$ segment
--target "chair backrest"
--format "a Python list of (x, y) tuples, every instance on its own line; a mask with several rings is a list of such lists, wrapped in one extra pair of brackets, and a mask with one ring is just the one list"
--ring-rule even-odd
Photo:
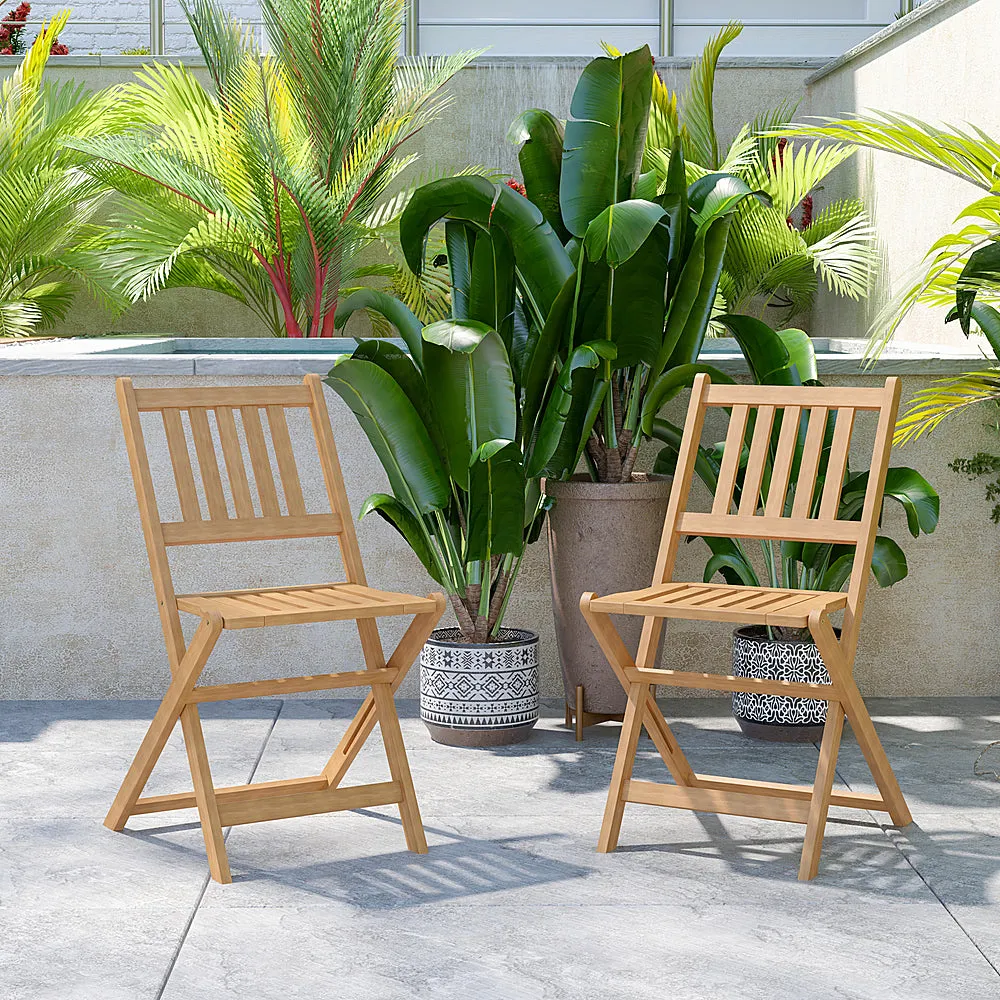
[[(366, 581), (320, 378), (311, 373), (297, 386), (164, 388), (136, 389), (129, 378), (117, 379), (116, 388), (126, 442), (158, 604), (172, 666), (179, 663), (185, 649), (167, 555), (169, 546), (290, 538), (334, 536), (338, 539), (348, 583), (366, 585)], [(330, 510), (322, 512), (307, 511), (286, 417), (288, 408), (308, 411)], [(180, 521), (161, 521), (141, 419), (145, 412), (159, 413), (164, 430), (181, 514)], [(229, 489), (223, 487), (223, 467)]]
[[(844, 624), (845, 639), (853, 645), (865, 594), (900, 396), (899, 378), (890, 378), (879, 388), (803, 386), (713, 385), (707, 375), (699, 374), (694, 383), (678, 458), (653, 584), (670, 582), (680, 540), (691, 535), (845, 544), (855, 546)], [(687, 506), (707, 409), (724, 408), (731, 411), (711, 512), (689, 512)], [(837, 519), (857, 413), (870, 410), (877, 416), (869, 477), (860, 520)], [(735, 487), (742, 467), (742, 490), (735, 500)], [(750, 447), (743, 462), (747, 439)]]

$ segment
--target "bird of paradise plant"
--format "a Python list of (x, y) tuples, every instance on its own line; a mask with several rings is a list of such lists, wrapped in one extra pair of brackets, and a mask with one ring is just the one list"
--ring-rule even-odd
[(71, 83), (53, 87), (43, 80), (52, 45), (68, 21), (69, 11), (63, 11), (43, 26), (18, 68), (0, 84), (0, 337), (27, 336), (65, 317), (80, 285), (106, 302), (114, 296), (94, 245), (98, 230), (93, 220), (106, 199), (106, 190), (79, 169), (79, 157), (68, 153), (64, 144), (70, 135), (94, 136), (114, 127), (115, 88), (94, 95)]
[(203, 87), (186, 66), (146, 66), (121, 94), (122, 110), (134, 124), (126, 135), (75, 140), (72, 147), (92, 157), (91, 175), (120, 192), (124, 200), (111, 219), (106, 245), (107, 262), (130, 302), (144, 299), (164, 288), (191, 286), (226, 294), (248, 305), (275, 336), (331, 336), (341, 290), (371, 276), (392, 274), (391, 265), (369, 262), (364, 252), (378, 242), (393, 217), (381, 206), (389, 186), (414, 159), (403, 147), (448, 104), (440, 89), (475, 52), (408, 60), (397, 68), (405, 0), (262, 0), (262, 14), (271, 52), (261, 53), (252, 31), (228, 15), (216, 0), (184, 0), (184, 7), (211, 76), (214, 93)]

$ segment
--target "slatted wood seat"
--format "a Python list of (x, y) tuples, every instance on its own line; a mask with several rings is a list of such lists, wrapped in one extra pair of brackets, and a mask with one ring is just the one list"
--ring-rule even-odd
[(809, 614), (815, 610), (831, 612), (843, 609), (847, 602), (846, 594), (804, 590), (676, 583), (666, 587), (658, 586), (596, 599), (590, 603), (591, 610), (605, 613), (650, 616), (793, 627), (807, 627)]
[[(887, 812), (898, 827), (912, 821), (906, 803), (851, 674), (900, 394), (899, 379), (889, 378), (883, 389), (714, 385), (701, 373), (693, 386), (653, 581), (647, 589), (606, 596), (584, 593), (580, 609), (629, 697), (598, 846), (602, 852), (615, 850), (627, 801), (804, 823), (807, 827), (798, 878), (808, 880), (817, 874), (828, 809), (837, 805)], [(814, 785), (800, 786), (695, 773), (653, 697), (652, 685), (748, 692), (827, 700), (829, 706)], [(654, 664), (664, 622), (669, 618), (808, 628), (830, 675), (830, 684), (800, 683), (659, 668)], [(681, 541), (690, 535), (823, 543), (855, 546), (847, 593), (673, 581), (674, 566)], [(687, 510), (698, 449), (708, 408), (730, 410), (729, 425), (710, 513)], [(859, 520), (839, 520), (840, 499), (857, 415), (869, 411), (877, 417), (869, 480)], [(878, 787), (878, 795), (832, 791), (845, 714), (849, 721)], [(645, 726), (675, 781), (673, 785), (631, 779), (639, 735)], [(645, 623), (634, 659), (608, 616), (641, 615)], [(839, 639), (828, 616), (842, 610), (845, 615)]]
[[(105, 825), (120, 832), (131, 815), (197, 807), (213, 879), (232, 881), (222, 833), (224, 826), (397, 803), (408, 848), (423, 854), (427, 846), (392, 697), (447, 605), (440, 592), (424, 597), (386, 592), (367, 586), (320, 380), (309, 374), (299, 386), (134, 389), (130, 379), (118, 379), (117, 394), (172, 677), (167, 691), (106, 818)], [(335, 751), (318, 775), (224, 788), (213, 786), (197, 705), (204, 702), (356, 687), (371, 689)], [(347, 580), (310, 586), (260, 588), (176, 595), (166, 550), (173, 546), (329, 536), (337, 539)], [(365, 665), (361, 670), (204, 686), (196, 684), (223, 630), (336, 621), (355, 620)], [(161, 521), (141, 420), (143, 412), (159, 414), (166, 439), (182, 519)], [(286, 417), (287, 409), (302, 409), (308, 414), (329, 510), (308, 511)], [(181, 721), (193, 782), (192, 792), (140, 797), (176, 721)], [(377, 723), (381, 728), (391, 781), (345, 788), (339, 786)], [(376, 619), (400, 615), (415, 616), (391, 656), (385, 659)], [(184, 637), (179, 611), (199, 616), (200, 623), (189, 643)]]
[(267, 588), (196, 594), (177, 595), (177, 607), (181, 611), (203, 616), (212, 612), (220, 614), (225, 629), (255, 628), (276, 625), (296, 624), (431, 613), (437, 606), (433, 599), (383, 591), (346, 583), (334, 583), (298, 588)]

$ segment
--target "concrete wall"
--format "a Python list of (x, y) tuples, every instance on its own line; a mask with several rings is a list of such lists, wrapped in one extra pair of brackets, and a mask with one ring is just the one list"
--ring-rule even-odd
[[(410, 175), (431, 172), (438, 174), (470, 164), (480, 164), (512, 173), (517, 173), (516, 149), (505, 141), (508, 126), (521, 110), (535, 106), (546, 108), (562, 118), (567, 116), (574, 85), (587, 59), (482, 60), (460, 72), (449, 87), (454, 101), (438, 123), (425, 130), (409, 148), (422, 154)], [(100, 334), (111, 331), (143, 333), (177, 333), (195, 336), (262, 335), (267, 334), (251, 311), (227, 298), (198, 291), (176, 290), (163, 293), (130, 309), (125, 315), (115, 320), (84, 295), (79, 295), (68, 320), (54, 331), (67, 334)], [(761, 111), (804, 96), (804, 80), (817, 64), (808, 60), (733, 59), (723, 65), (717, 80), (717, 119), (722, 136), (731, 138), (743, 123)], [(55, 82), (73, 78), (97, 89), (128, 80), (145, 60), (128, 58), (79, 60), (68, 57), (51, 63), (50, 76)], [(664, 60), (660, 71), (671, 88), (684, 90), (691, 60)], [(196, 70), (202, 80), (208, 83), (204, 69)], [(5, 72), (4, 58), (0, 57), (0, 76)]]
[[(1000, 137), (1000, 108), (995, 97), (1000, 90), (1000, 67), (996, 58), (996, 44), (1000, 34), (1000, 4), (993, 0), (943, 0), (925, 4), (919, 11), (811, 78), (806, 108), (811, 115), (834, 116), (872, 109), (905, 113), (929, 122), (944, 122), (961, 127), (968, 122)], [(864, 152), (833, 174), (816, 206), (847, 193), (860, 192), (874, 209), (877, 228), (886, 249), (888, 289), (897, 288), (911, 275), (937, 237), (952, 230), (957, 213), (984, 193), (973, 185), (940, 171), (893, 154)], [(821, 336), (861, 335), (870, 323), (872, 305), (857, 304), (822, 291), (814, 307), (813, 332)], [(956, 325), (944, 326), (945, 309), (917, 306), (898, 331), (902, 340), (927, 343), (957, 343), (965, 340)]]
[[(167, 665), (110, 376), (8, 376), (0, 377), (0, 411), (3, 472), (0, 476), (0, 698), (109, 697), (158, 696), (166, 684)], [(943, 493), (942, 523), (933, 537), (912, 541), (899, 510), (889, 509), (883, 529), (902, 543), (912, 567), (909, 578), (889, 591), (870, 590), (855, 674), (867, 695), (1000, 695), (1000, 598), (995, 583), (1000, 530), (989, 523), (980, 485), (968, 483), (946, 469), (949, 458), (989, 444), (978, 414), (968, 414), (941, 427), (931, 447), (894, 454), (895, 464), (915, 464)], [(335, 547), (323, 540), (184, 547), (172, 552), (177, 592), (330, 581), (341, 578)], [(357, 668), (361, 660), (350, 625), (324, 624), (226, 633), (208, 671), (213, 681)], [(540, 632), (543, 694), (556, 698), (562, 693), (552, 623), (545, 547), (537, 544), (531, 552), (510, 607), (508, 623)], [(359, 535), (371, 584), (424, 594), (434, 588), (413, 556), (387, 524), (374, 518), (360, 524)], [(335, 395), (327, 393), (350, 499), (355, 512), (369, 491), (385, 488), (383, 475), (354, 418)], [(700, 622), (669, 625), (665, 659), (678, 666), (728, 670), (729, 628)], [(289, 383), (293, 378), (135, 377), (136, 385)], [(707, 549), (699, 542), (684, 546), (677, 578), (700, 580)], [(168, 458), (160, 436), (150, 434), (151, 460), (159, 481), (170, 484)], [(929, 383), (929, 377), (904, 377), (904, 399)], [(872, 384), (870, 378), (830, 376), (829, 384)], [(385, 628), (386, 645), (396, 642), (399, 621)], [(416, 695), (416, 671), (407, 678), (403, 696)], [(861, 438), (855, 464), (870, 443)], [(301, 439), (306, 428), (292, 426), (293, 437)], [(172, 511), (161, 493), (164, 518)]]

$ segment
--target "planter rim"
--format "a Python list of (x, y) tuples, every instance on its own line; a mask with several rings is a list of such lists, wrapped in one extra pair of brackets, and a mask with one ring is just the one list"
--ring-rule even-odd
[[(772, 638), (767, 633), (767, 626), (759, 625), (745, 625), (734, 629), (733, 636), (746, 640), (771, 645), (816, 645), (812, 637), (794, 637)], [(835, 634), (839, 637), (841, 633), (840, 627), (834, 627)]]
[(459, 628), (452, 626), (433, 630), (425, 645), (447, 648), (498, 650), (536, 644), (538, 640), (538, 634), (532, 630), (516, 628), (504, 628), (500, 630), (519, 637), (503, 642), (474, 643), (461, 640), (457, 641), (444, 637), (456, 634), (461, 635)]
[(646, 478), (626, 483), (604, 483), (594, 482), (585, 474), (577, 474), (569, 480), (560, 481), (544, 479), (542, 487), (544, 493), (557, 499), (564, 497), (572, 500), (593, 501), (614, 501), (618, 502), (645, 501), (669, 495), (672, 484), (673, 477), (668, 475), (648, 474)]

